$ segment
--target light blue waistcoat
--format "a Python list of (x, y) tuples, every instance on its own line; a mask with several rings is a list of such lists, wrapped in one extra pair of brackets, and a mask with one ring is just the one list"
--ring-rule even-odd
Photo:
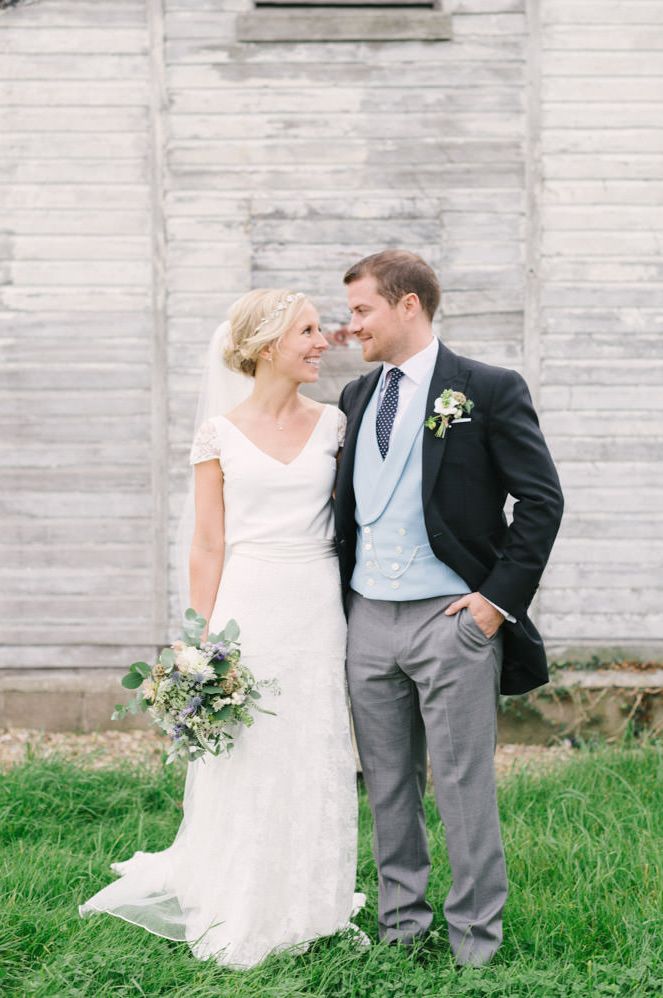
[(471, 590), (452, 569), (435, 557), (427, 539), (422, 502), (422, 447), (427, 398), (430, 378), (423, 381), (407, 408), (399, 425), (393, 431), (387, 456), (383, 462), (378, 446), (375, 427), (381, 378), (365, 412), (358, 435), (353, 480), (356, 502), (357, 541), (355, 569), (351, 581), (351, 588), (366, 598), (401, 601), (467, 593)]

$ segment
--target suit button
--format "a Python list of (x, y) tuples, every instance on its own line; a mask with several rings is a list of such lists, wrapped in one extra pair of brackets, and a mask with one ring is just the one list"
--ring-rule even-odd
[(367, 561), (367, 563), (366, 564), (368, 569), (372, 569), (374, 567), (374, 563), (371, 561)]
[(400, 566), (400, 564), (395, 562), (391, 564), (391, 567), (394, 572), (395, 571), (399, 570)]
[(392, 589), (397, 589), (400, 587), (400, 583), (397, 581), (392, 581), (391, 585)]
[(372, 550), (372, 545), (371, 543), (368, 543), (364, 544), (364, 548), (367, 552), (368, 551)]
[(403, 550), (402, 546), (396, 546), (395, 550), (397, 554), (401, 554), (403, 551)]
[(407, 533), (406, 532), (405, 528), (400, 527), (398, 530), (399, 535), (403, 536)]
[(372, 529), (368, 526), (363, 528), (363, 532), (366, 534), (370, 534), (371, 530)]
[(367, 581), (367, 583), (369, 586), (373, 586), (375, 584), (375, 580), (373, 578), (369, 578)]

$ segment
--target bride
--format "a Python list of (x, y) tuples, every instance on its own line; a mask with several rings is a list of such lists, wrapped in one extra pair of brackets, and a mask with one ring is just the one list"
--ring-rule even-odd
[(195, 468), (195, 525), (189, 559), (190, 603), (218, 631), (233, 617), (241, 627), (242, 660), (258, 679), (277, 678), (281, 695), (264, 694), (263, 704), (277, 716), (258, 715), (254, 726), (239, 736), (231, 758), (206, 756), (188, 765), (183, 820), (172, 846), (160, 853), (137, 853), (129, 860), (112, 864), (119, 877), (80, 907), (81, 916), (105, 911), (171, 940), (186, 940), (196, 956), (236, 968), (254, 967), (270, 953), (297, 946), (302, 951), (311, 940), (345, 929), (363, 896), (354, 894), (357, 818), (355, 767), (350, 737), (344, 675), (345, 625), (333, 539), (331, 497), (346, 418), (338, 409), (303, 398), (298, 388), (318, 380), (320, 360), (327, 347), (313, 303), (303, 294), (282, 290), (255, 290), (238, 299), (212, 345), (208, 384), (216, 385), (205, 403), (208, 410), (223, 404), (224, 386), (239, 380), (226, 369), (245, 375), (247, 397), (224, 415), (218, 410), (197, 429), (190, 459)]

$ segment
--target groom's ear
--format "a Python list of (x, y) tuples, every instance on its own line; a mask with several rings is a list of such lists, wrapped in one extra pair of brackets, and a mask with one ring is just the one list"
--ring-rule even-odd
[(418, 295), (414, 292), (410, 292), (403, 296), (399, 303), (402, 308), (404, 316), (407, 319), (415, 317), (421, 313), (421, 304)]

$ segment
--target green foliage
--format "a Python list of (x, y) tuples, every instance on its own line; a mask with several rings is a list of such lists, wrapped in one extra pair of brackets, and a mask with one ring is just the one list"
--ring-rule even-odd
[[(33, 760), (4, 774), (0, 786), (0, 852), (3, 919), (0, 923), (0, 976), (3, 998), (135, 998), (417, 998), (659, 998), (663, 991), (662, 870), (659, 861), (663, 814), (663, 751), (652, 745), (582, 751), (573, 762), (541, 777), (525, 771), (500, 785), (500, 808), (511, 886), (505, 917), (505, 943), (490, 967), (456, 971), (446, 942), (442, 910), (450, 879), (442, 831), (431, 795), (425, 800), (433, 866), (428, 896), (437, 913), (430, 947), (409, 952), (378, 945), (360, 952), (344, 934), (316, 942), (305, 956), (281, 955), (248, 972), (234, 973), (194, 959), (185, 944), (172, 943), (106, 915), (80, 921), (76, 906), (110, 880), (109, 862), (129, 857), (136, 849), (155, 851), (170, 845), (181, 820), (184, 768), (178, 764), (154, 772), (139, 768), (94, 771), (55, 761)], [(361, 794), (357, 887), (368, 892), (368, 905), (355, 921), (376, 939), (376, 876), (371, 854), (371, 823), (367, 802)]]
[(230, 643), (235, 641), (239, 638), (240, 630), (237, 622), (234, 619), (230, 619), (226, 625), (223, 632), (223, 640)]

